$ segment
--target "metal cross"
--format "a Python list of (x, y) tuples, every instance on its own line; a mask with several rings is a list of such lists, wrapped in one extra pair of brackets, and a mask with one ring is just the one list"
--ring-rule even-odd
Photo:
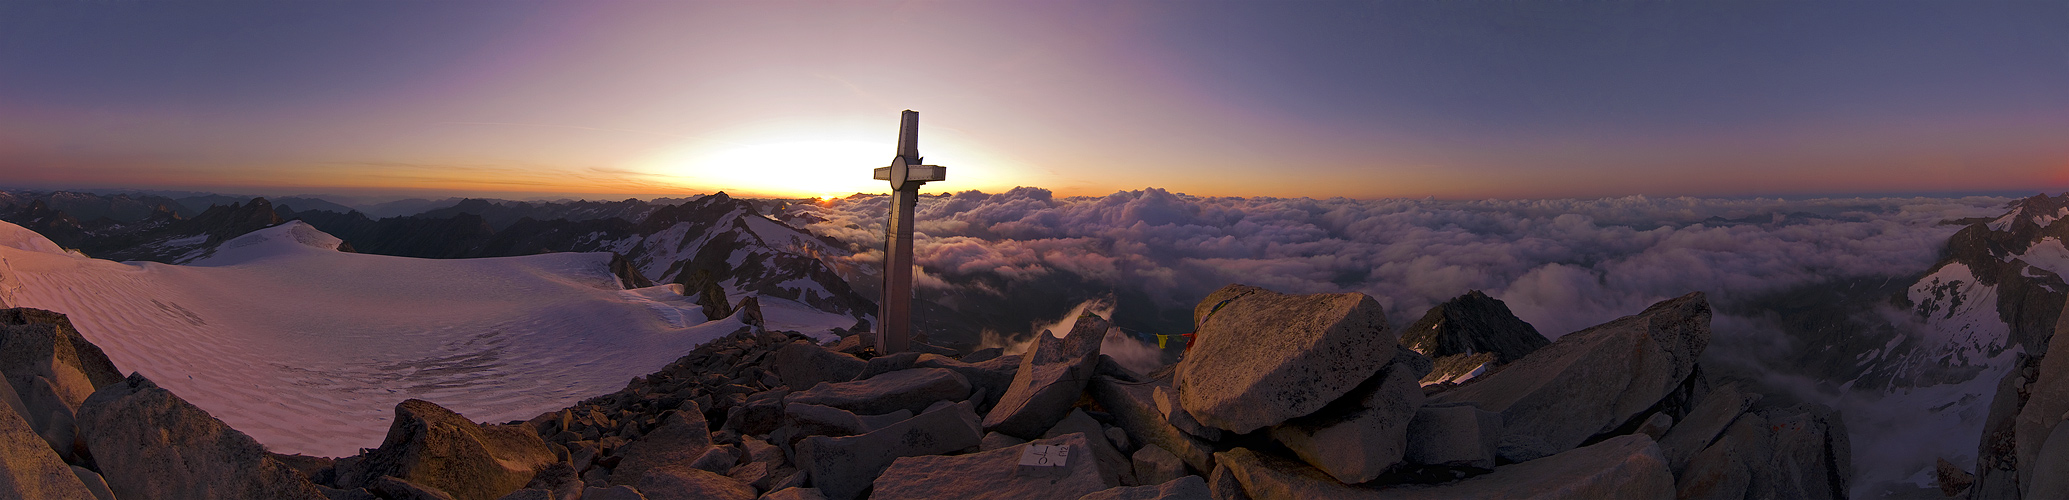
[(897, 154), (889, 166), (874, 169), (874, 179), (889, 181), (893, 189), (891, 209), (886, 227), (885, 264), (883, 275), (883, 298), (880, 305), (877, 346), (880, 354), (892, 354), (909, 350), (910, 344), (913, 261), (913, 223), (919, 187), (926, 182), (945, 180), (946, 167), (923, 164), (917, 149), (918, 112), (906, 109), (902, 114)]

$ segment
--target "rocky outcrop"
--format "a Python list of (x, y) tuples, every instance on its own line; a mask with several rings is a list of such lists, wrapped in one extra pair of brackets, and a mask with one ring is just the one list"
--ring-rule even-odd
[(480, 425), (431, 402), (413, 399), (397, 404), (394, 420), (381, 446), (362, 455), (358, 461), (338, 469), (338, 483), (346, 487), (369, 486), (385, 475), (440, 490), (458, 500), (493, 500), (525, 486), (539, 470), (557, 460), (553, 452), (533, 431), (518, 426)]
[(1503, 414), (1502, 458), (1519, 463), (1576, 448), (1591, 437), (1617, 428), (1649, 409), (1675, 390), (1694, 372), (1697, 357), (1709, 342), (1711, 309), (1701, 292), (1654, 304), (1642, 312), (1567, 335), (1502, 370), (1434, 397), (1433, 403), (1472, 403), (1481, 408)]
[(866, 366), (866, 361), (844, 353), (834, 351), (810, 342), (792, 342), (776, 351), (774, 370), (781, 378), (782, 384), (795, 390), (808, 390), (822, 382), (843, 382), (853, 380)]
[(832, 438), (813, 435), (797, 445), (797, 460), (801, 468), (809, 472), (811, 483), (830, 499), (849, 499), (859, 497), (895, 460), (905, 457), (943, 454), (976, 447), (982, 439), (976, 416), (967, 405), (949, 405), (859, 436)]
[[(1270, 429), (1270, 435), (1293, 451), (1304, 460), (1345, 483), (1362, 483), (1373, 480), (1400, 462), (1406, 452), (1409, 428), (1426, 398), (1417, 382), (1425, 373), (1417, 370), (1418, 364), (1411, 362), (1392, 362), (1369, 380), (1342, 397), (1312, 414), (1296, 418)], [(1422, 355), (1401, 348), (1396, 357), (1414, 357)]]
[(1198, 332), (1186, 359), (1178, 365), (1174, 382), (1180, 404), (1202, 424), (1238, 433), (1247, 433), (1315, 412), (1370, 378), (1393, 357), (1396, 340), (1379, 305), (1369, 297), (1359, 293), (1288, 295), (1250, 286), (1230, 285), (1211, 294), (1194, 310)]
[(111, 490), (119, 498), (130, 500), (210, 498), (292, 499), (324, 500), (324, 495), (295, 469), (271, 458), (259, 443), (140, 375), (136, 374), (96, 391), (80, 407), (78, 426)]
[(1077, 319), (1069, 333), (1061, 339), (1047, 333), (1039, 334), (1022, 358), (1011, 385), (983, 421), (983, 429), (1023, 438), (1036, 438), (1067, 415), (1071, 405), (1081, 398), (1085, 388), (1093, 376), (1100, 354), (1099, 349), (1111, 326), (1104, 318), (1085, 313)]
[(18, 412), (43, 439), (67, 461), (83, 462), (84, 443), (79, 441), (76, 420), (77, 411), (86, 398), (97, 389), (120, 381), (121, 377), (100, 349), (84, 339), (64, 315), (37, 309), (19, 308), (0, 310), (0, 369), (14, 397), (8, 400), (10, 404), (19, 403)]
[[(1074, 433), (1056, 438), (1042, 439), (1007, 448), (958, 456), (918, 456), (898, 459), (877, 478), (872, 498), (996, 498), (1072, 500), (1107, 489), (1093, 460), (1085, 460), (1090, 454), (1087, 435)], [(1067, 447), (1069, 458), (1061, 467), (1034, 467), (1018, 465), (1026, 448), (1034, 445)]]
[(1814, 405), (1766, 409), (1740, 415), (1715, 441), (1691, 458), (1676, 479), (1679, 498), (1701, 499), (1748, 498), (1848, 498), (1851, 476), (1850, 446), (1843, 425), (1830, 409)]
[(1432, 358), (1488, 353), (1495, 354), (1497, 364), (1511, 363), (1551, 343), (1531, 325), (1516, 317), (1501, 300), (1490, 297), (1477, 289), (1433, 307), (1420, 319), (1402, 332), (1400, 344)]
[(94, 496), (71, 469), (60, 458), (46, 442), (31, 429), (27, 421), (20, 417), (12, 406), (0, 404), (0, 497), (28, 499), (79, 500), (95, 500)]
[(790, 394), (784, 401), (794, 404), (807, 404), (827, 406), (862, 414), (881, 414), (901, 410), (919, 412), (938, 400), (960, 401), (970, 396), (971, 386), (967, 378), (951, 370), (939, 368), (920, 368), (892, 372), (864, 380), (836, 383), (823, 383), (810, 389)]
[(1409, 463), (1435, 466), (1480, 469), (1493, 469), (1497, 462), (1497, 453), (1501, 432), (1501, 417), (1499, 413), (1482, 410), (1471, 404), (1453, 403), (1442, 405), (1426, 405), (1418, 410), (1407, 431), (1406, 451), (1403, 458)]
[(640, 439), (622, 446), (614, 455), (620, 459), (611, 476), (611, 483), (635, 486), (649, 469), (665, 465), (692, 463), (709, 451), (713, 445), (707, 423), (693, 401), (686, 401), (675, 411), (669, 412), (661, 418), (662, 423), (651, 431), (643, 434)]

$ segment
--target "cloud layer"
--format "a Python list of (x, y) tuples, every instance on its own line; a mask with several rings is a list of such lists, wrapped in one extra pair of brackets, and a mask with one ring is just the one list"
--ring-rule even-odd
[[(1056, 198), (1047, 190), (1023, 187), (995, 194), (972, 191), (921, 200), (915, 253), (924, 273), (920, 286), (955, 287), (959, 277), (991, 275), (1011, 281), (1067, 272), (1114, 290), (1144, 292), (1161, 308), (1188, 308), (1210, 291), (1228, 283), (1245, 283), (1291, 293), (1358, 291), (1375, 296), (1397, 325), (1412, 321), (1430, 306), (1474, 288), (1506, 301), (1518, 315), (1552, 337), (1635, 312), (1656, 301), (1700, 289), (1722, 307), (1797, 286), (1865, 276), (1909, 276), (1929, 268), (1956, 227), (1941, 221), (2000, 214), (2008, 199), (1983, 197), (1783, 200), (1624, 197), (1603, 199), (1445, 201), (1194, 197), (1153, 188), (1095, 197)], [(795, 208), (827, 219), (809, 229), (866, 248), (879, 248), (888, 197), (859, 196)], [(866, 252), (854, 258), (872, 266), (881, 252)]]

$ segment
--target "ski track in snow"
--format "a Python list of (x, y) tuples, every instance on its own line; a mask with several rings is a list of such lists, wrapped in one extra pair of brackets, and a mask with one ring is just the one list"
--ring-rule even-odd
[[(139, 372), (277, 452), (341, 457), (381, 443), (396, 403), (411, 398), (429, 400), (484, 423), (521, 420), (619, 389), (632, 377), (652, 373), (702, 343), (742, 328), (737, 320), (704, 321), (700, 308), (666, 286), (620, 291), (607, 270), (608, 253), (562, 253), (487, 259), (437, 260), (335, 252), (335, 239), (295, 221), (226, 242), (216, 254), (187, 266), (111, 262), (68, 254), (26, 229), (0, 222), (0, 256), (11, 269), (13, 306), (61, 311), (122, 370)], [(852, 319), (766, 296), (763, 301), (769, 326), (829, 338), (824, 328), (848, 326)]]

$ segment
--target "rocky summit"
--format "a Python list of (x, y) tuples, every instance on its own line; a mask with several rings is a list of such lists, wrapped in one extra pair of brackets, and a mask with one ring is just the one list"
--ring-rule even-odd
[[(463, 499), (467, 500), (1052, 498), (1063, 499), (1564, 498), (1847, 498), (1852, 465), (1847, 431), (1835, 411), (1818, 405), (1773, 403), (1732, 383), (1710, 384), (1697, 361), (1710, 342), (1710, 306), (1701, 292), (1665, 300), (1634, 314), (1535, 345), (1536, 331), (1482, 294), (1473, 293), (1433, 308), (1401, 344), (1374, 299), (1357, 293), (1301, 295), (1231, 284), (1196, 307), (1199, 342), (1188, 356), (1148, 373), (1135, 372), (1099, 350), (1106, 335), (1126, 335), (1098, 314), (1082, 314), (1065, 334), (1040, 336), (1021, 353), (873, 355), (852, 338), (828, 343), (748, 324), (619, 389), (525, 421), (485, 424), (418, 398), (397, 404), (385, 441), (350, 457), (278, 455), (139, 374), (124, 377), (59, 314), (27, 309), (0, 310), (0, 374), (0, 496), (27, 498)], [(2054, 489), (2064, 427), (2037, 417), (2053, 407), (2031, 403), (2008, 424), (2021, 439), (2008, 444), (2023, 463), (2016, 485)], [(1442, 363), (1430, 356), (1489, 355), (1496, 358), (1475, 377), (1423, 383)], [(2033, 390), (2059, 390), (2055, 363), (2042, 363)]]

